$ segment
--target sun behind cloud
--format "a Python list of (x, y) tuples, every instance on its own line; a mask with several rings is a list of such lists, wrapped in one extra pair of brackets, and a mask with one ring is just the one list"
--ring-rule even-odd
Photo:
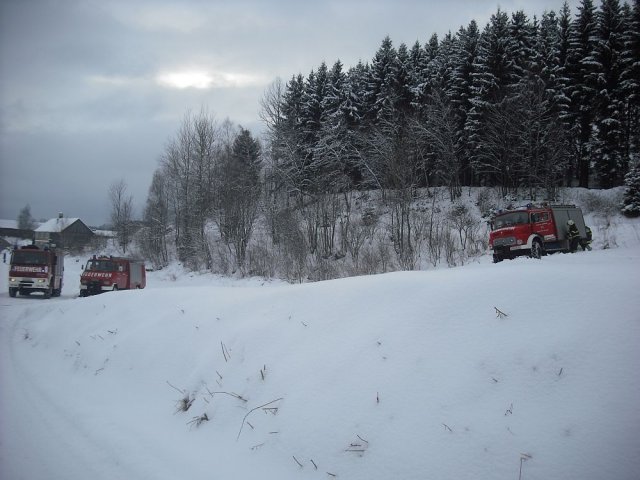
[(157, 83), (163, 86), (173, 88), (184, 89), (188, 88), (205, 89), (211, 88), (213, 85), (213, 80), (212, 76), (205, 72), (201, 71), (182, 71), (178, 72), (168, 72), (160, 74), (156, 77)]
[(170, 71), (158, 74), (155, 79), (157, 84), (168, 88), (185, 89), (192, 88), (199, 89), (222, 88), (231, 88), (259, 86), (264, 85), (270, 80), (263, 75), (239, 73), (221, 72), (210, 73), (204, 70), (187, 70)]

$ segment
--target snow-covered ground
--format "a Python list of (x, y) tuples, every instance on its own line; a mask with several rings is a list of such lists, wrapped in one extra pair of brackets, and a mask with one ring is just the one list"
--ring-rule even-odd
[(640, 222), (617, 219), (605, 238), (617, 248), (602, 249), (603, 237), (595, 228), (594, 251), (548, 256), (539, 261), (524, 258), (493, 265), (488, 255), (464, 267), (353, 278), (299, 285), (253, 280), (236, 281), (208, 275), (187, 274), (176, 267), (149, 274), (147, 289), (78, 299), (81, 258), (68, 258), (62, 298), (8, 298), (6, 264), (0, 271), (0, 478), (4, 480), (273, 479), (600, 479), (633, 480), (640, 476)]

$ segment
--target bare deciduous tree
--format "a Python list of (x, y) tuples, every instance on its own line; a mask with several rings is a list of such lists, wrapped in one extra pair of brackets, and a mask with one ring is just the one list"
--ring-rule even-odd
[(111, 205), (111, 220), (112, 226), (116, 234), (118, 244), (122, 250), (123, 254), (126, 254), (129, 245), (132, 239), (133, 229), (133, 197), (127, 192), (127, 185), (123, 178), (112, 183), (109, 189), (109, 197)]

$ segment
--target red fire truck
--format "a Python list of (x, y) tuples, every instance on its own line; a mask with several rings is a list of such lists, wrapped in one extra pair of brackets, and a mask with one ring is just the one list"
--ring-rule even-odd
[(572, 220), (577, 226), (581, 241), (588, 239), (582, 211), (574, 205), (535, 205), (529, 204), (523, 207), (498, 212), (491, 221), (491, 230), (489, 240), (489, 246), (493, 251), (493, 259), (495, 263), (505, 259), (510, 259), (520, 255), (529, 255), (534, 258), (539, 258), (546, 253), (570, 251), (570, 242), (567, 236), (567, 221)]
[(80, 279), (80, 296), (83, 297), (109, 291), (114, 291), (128, 289), (138, 289), (145, 288), (146, 284), (146, 280), (145, 265), (143, 261), (134, 259), (120, 257), (106, 256), (94, 256), (87, 263)]
[(54, 296), (60, 296), (63, 284), (64, 262), (63, 252), (48, 244), (42, 245), (33, 244), (14, 249), (11, 256), (9, 275), (9, 295), (14, 298), (17, 294), (28, 295), (34, 292), (43, 292), (46, 299)]

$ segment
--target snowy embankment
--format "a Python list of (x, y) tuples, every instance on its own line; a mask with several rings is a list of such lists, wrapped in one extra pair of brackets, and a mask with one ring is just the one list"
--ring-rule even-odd
[(212, 278), (151, 273), (147, 290), (76, 298), (80, 262), (68, 261), (66, 290), (60, 299), (9, 298), (6, 292), (6, 264), (2, 270), (0, 337), (0, 478), (7, 479), (257, 479), (427, 479), (637, 479), (640, 468), (640, 245), (638, 224), (627, 224), (628, 235), (617, 234), (621, 248), (545, 257), (539, 261), (524, 258), (492, 265), (488, 257), (462, 268), (388, 274), (300, 285), (219, 282)]

